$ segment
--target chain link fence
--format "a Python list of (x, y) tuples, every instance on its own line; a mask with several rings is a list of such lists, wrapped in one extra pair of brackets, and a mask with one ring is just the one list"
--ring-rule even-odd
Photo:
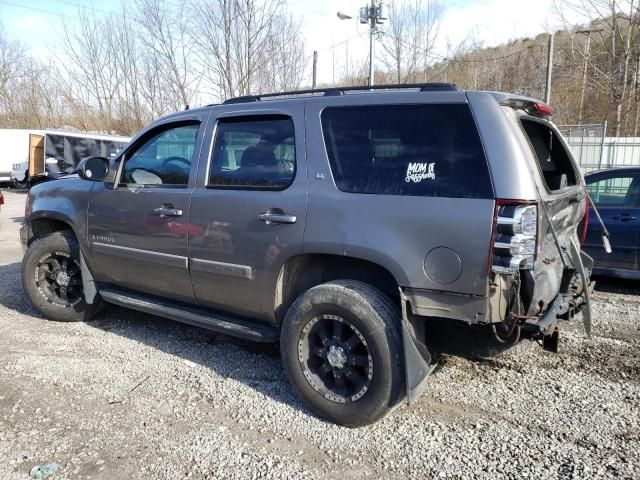
[(557, 126), (570, 146), (574, 156), (584, 173), (595, 170), (609, 168), (633, 166), (640, 166), (640, 137), (606, 137), (606, 131), (607, 123), (601, 124), (563, 125)]

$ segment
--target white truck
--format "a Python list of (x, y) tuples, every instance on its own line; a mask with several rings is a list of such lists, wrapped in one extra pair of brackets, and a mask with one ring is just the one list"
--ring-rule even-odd
[[(0, 131), (0, 142), (5, 137), (14, 147), (16, 152), (9, 157), (15, 160), (6, 162), (11, 162), (10, 181), (17, 187), (23, 188), (40, 181), (56, 178), (61, 174), (72, 172), (83, 158), (94, 156), (111, 157), (129, 142), (130, 137), (50, 129), (40, 130), (26, 130), (6, 129)], [(0, 176), (3, 170), (0, 166)]]

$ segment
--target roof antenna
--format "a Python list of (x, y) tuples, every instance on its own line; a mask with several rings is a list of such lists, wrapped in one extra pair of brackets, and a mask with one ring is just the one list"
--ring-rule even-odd
[(185, 111), (190, 109), (190, 108), (189, 104), (186, 104), (185, 109)]

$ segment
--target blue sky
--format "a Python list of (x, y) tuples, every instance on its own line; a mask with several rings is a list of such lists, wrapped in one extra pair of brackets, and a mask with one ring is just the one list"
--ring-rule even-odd
[[(488, 46), (496, 45), (523, 36), (533, 36), (559, 24), (551, 9), (552, 0), (441, 0), (445, 8), (441, 29), (439, 53), (445, 54), (447, 44), (456, 45), (469, 36), (469, 32), (474, 32)], [(303, 18), (303, 32), (308, 53), (319, 49), (319, 63), (320, 81), (330, 81), (333, 73), (333, 64), (337, 65), (335, 75), (339, 76), (347, 54), (353, 59), (368, 54), (367, 25), (360, 25), (357, 20), (341, 21), (335, 15), (339, 10), (357, 17), (358, 8), (367, 0), (289, 0), (290, 7), (294, 14)], [(61, 44), (62, 22), (77, 22), (78, 8), (93, 9), (99, 12), (118, 12), (121, 8), (120, 1), (64, 0), (0, 0), (0, 20), (10, 37), (20, 40), (31, 49), (35, 55), (45, 58), (55, 55)], [(165, 0), (175, 5), (181, 4), (181, 0)]]

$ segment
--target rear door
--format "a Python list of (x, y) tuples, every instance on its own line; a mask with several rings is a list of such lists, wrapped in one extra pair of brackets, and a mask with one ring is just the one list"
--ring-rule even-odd
[(526, 290), (531, 290), (528, 315), (534, 314), (550, 305), (560, 290), (562, 276), (566, 265), (579, 261), (571, 253), (579, 248), (578, 227), (585, 214), (587, 198), (580, 171), (573, 158), (568, 146), (556, 128), (550, 121), (518, 112), (512, 112), (523, 131), (530, 148), (530, 165), (540, 199), (538, 218), (538, 245), (535, 267), (531, 277), (523, 280)]
[(602, 228), (591, 208), (589, 214), (589, 221), (584, 248), (594, 259), (594, 267), (599, 268), (615, 268), (631, 270), (638, 270), (638, 244), (640, 232), (640, 207), (639, 203), (640, 183), (640, 176), (628, 173), (606, 172), (608, 173), (592, 175), (587, 178), (587, 189), (601, 216), (610, 234), (612, 252), (607, 255), (601, 243)]
[(145, 133), (124, 152), (116, 185), (96, 184), (88, 212), (89, 239), (97, 280), (139, 291), (184, 301), (195, 302), (188, 269), (189, 203), (195, 180), (197, 159), (208, 114), (192, 114), (188, 119), (161, 124)]
[(202, 159), (197, 188), (192, 197), (190, 219), (192, 228), (189, 252), (190, 267), (193, 286), (198, 302), (205, 306), (269, 321), (274, 320), (274, 294), (278, 275), (283, 264), (291, 256), (302, 253), (302, 242), (305, 225), (307, 190), (305, 156), (304, 103), (299, 101), (289, 103), (289, 107), (265, 111), (242, 108), (235, 105), (218, 109), (211, 115), (215, 133), (208, 157)]

